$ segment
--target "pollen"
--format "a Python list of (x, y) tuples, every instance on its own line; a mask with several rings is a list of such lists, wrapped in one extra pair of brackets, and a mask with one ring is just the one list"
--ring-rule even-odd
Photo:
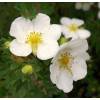
[(33, 53), (33, 54), (37, 54), (36, 53), (38, 47), (42, 42), (43, 41), (42, 38), (41, 34), (38, 32), (30, 32), (30, 33), (27, 37), (27, 41), (26, 42), (31, 45)]
[(76, 32), (78, 30), (78, 26), (74, 23), (72, 23), (72, 24), (68, 26), (70, 31), (72, 32)]
[(59, 59), (59, 63), (62, 65), (68, 65), (70, 59), (68, 55), (65, 55), (63, 53)]
[(61, 68), (66, 69), (71, 73), (72, 73), (71, 69), (71, 65), (73, 58), (70, 54), (66, 53), (62, 54), (61, 54), (58, 60), (60, 67)]

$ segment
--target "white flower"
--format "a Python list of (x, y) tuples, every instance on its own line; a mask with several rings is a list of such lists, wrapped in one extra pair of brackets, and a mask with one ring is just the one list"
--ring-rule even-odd
[(61, 29), (60, 25), (54, 24), (50, 24), (50, 20), (49, 16), (45, 15), (46, 14), (39, 13), (32, 21), (28, 19), (22, 18), (24, 17), (19, 17), (15, 19), (11, 25), (10, 31), (10, 35), (16, 38), (12, 41), (12, 42), (10, 46), (10, 51), (14, 54), (18, 56), (27, 56), (32, 53), (40, 59), (45, 60), (51, 58), (55, 55), (59, 48), (58, 42), (57, 41), (60, 37), (61, 33)]
[(72, 19), (66, 17), (62, 17), (64, 18), (61, 18), (62, 29), (63, 35), (67, 38), (72, 38), (72, 40), (79, 38), (81, 39), (85, 39), (89, 37), (90, 36), (90, 32), (87, 30), (80, 27), (84, 24), (84, 21), (79, 19), (74, 18)]
[(61, 46), (60, 50), (58, 52), (54, 58), (53, 57), (52, 64), (50, 66), (50, 75), (51, 81), (55, 84), (56, 84), (57, 87), (62, 90), (66, 93), (70, 92), (73, 88), (73, 81), (76, 81), (82, 79), (86, 76), (87, 72), (87, 68), (86, 61), (90, 58), (87, 52), (86, 52), (88, 49), (88, 45), (87, 40), (80, 39), (78, 40), (73, 40)]

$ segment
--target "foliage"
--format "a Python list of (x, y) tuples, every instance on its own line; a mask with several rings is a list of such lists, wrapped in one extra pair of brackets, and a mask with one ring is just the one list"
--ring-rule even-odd
[[(81, 10), (75, 10), (74, 3), (1, 3), (0, 8), (0, 97), (100, 97), (100, 83), (99, 78), (100, 80), (100, 72), (99, 68), (100, 62), (100, 24), (100, 20), (96, 18), (98, 9), (96, 8), (97, 4), (94, 5), (91, 9), (91, 10), (84, 12)], [(12, 39), (9, 35), (9, 31), (11, 22), (17, 17), (23, 15), (21, 16), (27, 17), (31, 19), (39, 12), (45, 13), (49, 15), (52, 19), (52, 23), (58, 23), (61, 17), (63, 16), (80, 18), (86, 21), (85, 26), (85, 27), (91, 31), (91, 36), (88, 41), (89, 41), (89, 52), (91, 56), (91, 60), (88, 63), (88, 74), (86, 78), (76, 83), (74, 83), (74, 90), (71, 92), (67, 94), (57, 89), (56, 86), (51, 83), (49, 73), (49, 68), (50, 60), (47, 60), (46, 62), (39, 60), (31, 54), (30, 56), (25, 58), (21, 57), (18, 57), (11, 54), (7, 45), (6, 46), (6, 42), (11, 41)], [(31, 64), (33, 68), (34, 72), (33, 74), (29, 75), (23, 74), (21, 70), (25, 64)]]

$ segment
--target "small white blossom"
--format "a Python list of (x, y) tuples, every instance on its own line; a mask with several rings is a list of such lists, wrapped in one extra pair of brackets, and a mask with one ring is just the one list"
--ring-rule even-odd
[(62, 29), (63, 35), (67, 38), (72, 38), (72, 40), (79, 38), (82, 39), (86, 39), (90, 36), (90, 32), (87, 30), (81, 27), (84, 23), (84, 21), (79, 19), (74, 18), (70, 19), (72, 18), (62, 17), (64, 18), (61, 18)]
[(11, 25), (10, 31), (10, 35), (14, 37), (15, 39), (11, 42), (10, 46), (10, 50), (14, 55), (21, 56), (27, 56), (32, 53), (40, 59), (45, 60), (51, 58), (55, 55), (59, 48), (58, 42), (57, 41), (60, 37), (61, 33), (61, 29), (60, 25), (54, 24), (50, 24), (50, 20), (49, 16), (45, 15), (46, 14), (39, 13), (32, 21), (28, 19), (26, 19), (23, 17), (19, 17), (14, 20)]
[(91, 2), (87, 2), (89, 3), (83, 2), (85, 3), (80, 2), (76, 2), (78, 3), (75, 3), (75, 7), (77, 10), (81, 10), (82, 8), (83, 11), (87, 11), (90, 10), (91, 6), (95, 3)]
[(74, 40), (67, 43), (61, 46), (60, 50), (58, 52), (54, 58), (53, 57), (52, 64), (50, 66), (50, 76), (51, 80), (55, 85), (56, 83), (57, 88), (61, 89), (62, 90), (66, 93), (70, 92), (73, 88), (73, 81), (76, 81), (82, 79), (86, 76), (87, 72), (87, 66), (86, 61), (89, 60), (90, 57), (86, 51), (88, 50), (88, 45), (87, 40), (83, 40), (79, 39), (78, 40)]

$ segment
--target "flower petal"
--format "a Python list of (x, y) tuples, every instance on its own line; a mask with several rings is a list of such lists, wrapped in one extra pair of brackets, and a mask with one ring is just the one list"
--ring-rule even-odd
[(14, 37), (20, 42), (24, 43), (25, 41), (26, 35), (29, 33), (33, 31), (33, 26), (32, 22), (28, 19), (26, 19), (23, 17), (19, 17), (17, 18), (12, 22), (10, 30), (10, 35)]
[(73, 80), (76, 81), (82, 79), (86, 76), (87, 72), (87, 66), (85, 60), (79, 57), (78, 57), (74, 59), (72, 66)]
[(88, 53), (86, 52), (81, 52), (83, 53), (79, 53), (79, 55), (76, 55), (87, 61), (91, 58), (90, 57)]
[(88, 39), (86, 38), (90, 37), (91, 34), (90, 31), (83, 29), (81, 29), (77, 32), (79, 36), (81, 39)]
[(48, 30), (48, 33), (47, 31), (44, 35), (43, 33), (44, 36), (52, 39), (57, 40), (60, 38), (61, 34), (61, 26), (56, 24), (52, 24), (52, 26), (51, 24)]
[(52, 83), (56, 84), (58, 76), (60, 71), (59, 66), (55, 65), (56, 64), (51, 64), (50, 67), (50, 78), (52, 82)]
[(71, 23), (71, 19), (67, 17), (62, 17), (60, 21), (62, 25), (69, 25)]
[(36, 17), (36, 18), (32, 20), (35, 32), (36, 31), (37, 32), (41, 32), (42, 33), (47, 32), (48, 29), (50, 25), (50, 20), (49, 16), (45, 14), (39, 13)]
[(66, 93), (70, 92), (73, 88), (73, 79), (71, 74), (66, 70), (61, 70), (58, 77), (57, 76), (58, 80), (57, 78), (57, 83), (56, 84), (58, 88), (62, 90)]
[(72, 18), (72, 19), (65, 17), (63, 17), (63, 19), (62, 17), (60, 21), (62, 25), (69, 25), (74, 23), (75, 24), (79, 26), (80, 26), (84, 24), (84, 21), (80, 19)]
[(73, 18), (72, 21), (72, 23), (74, 23), (78, 26), (80, 26), (84, 24), (84, 21), (80, 19)]
[(62, 45), (61, 44), (60, 51), (63, 49), (68, 52), (71, 53), (72, 56), (76, 56), (86, 51), (87, 49), (88, 51), (88, 45), (87, 40), (83, 39), (79, 39), (77, 40), (73, 40), (69, 42)]
[(75, 32), (71, 40), (71, 41), (74, 40), (79, 39), (79, 35), (76, 33)]
[(42, 60), (46, 60), (51, 58), (54, 57), (59, 49), (59, 46), (57, 42), (53, 40), (48, 40), (48, 41), (41, 44), (38, 48), (37, 53), (37, 57), (41, 59)]
[(32, 51), (31, 47), (27, 44), (17, 42), (17, 40), (15, 39), (11, 42), (10, 46), (10, 50), (14, 55), (19, 56), (24, 56), (22, 57), (27, 56), (32, 52)]

